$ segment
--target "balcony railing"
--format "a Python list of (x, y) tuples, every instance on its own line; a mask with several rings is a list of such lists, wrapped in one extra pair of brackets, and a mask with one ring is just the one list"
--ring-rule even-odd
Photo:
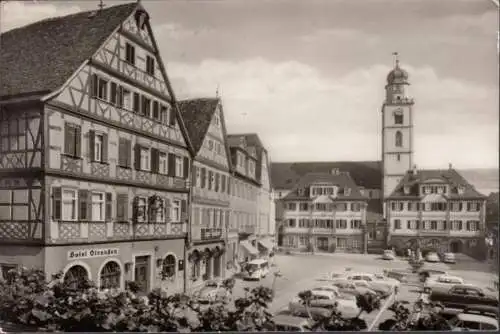
[(222, 230), (221, 228), (202, 228), (201, 231), (201, 240), (208, 240), (221, 239), (223, 235)]

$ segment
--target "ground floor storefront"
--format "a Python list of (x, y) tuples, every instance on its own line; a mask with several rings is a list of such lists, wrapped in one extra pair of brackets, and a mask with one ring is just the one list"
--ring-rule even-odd
[(287, 234), (283, 236), (283, 247), (301, 250), (308, 250), (308, 249), (320, 252), (344, 252), (361, 253), (365, 248), (364, 244), (367, 240), (363, 234), (348, 234), (326, 235), (317, 235), (313, 234), (309, 235), (303, 235)]
[(188, 251), (187, 281), (188, 289), (192, 289), (198, 287), (206, 281), (216, 278), (220, 278), (222, 279), (226, 277), (226, 248), (222, 239), (221, 241), (193, 245)]
[(484, 257), (486, 246), (484, 237), (469, 237), (439, 236), (423, 236), (419, 237), (409, 236), (402, 236), (392, 235), (389, 242), (389, 247), (393, 247), (414, 249), (418, 247), (422, 249), (427, 249), (441, 253), (449, 252), (456, 253), (463, 253), (476, 258)]
[(99, 289), (115, 288), (124, 289), (127, 281), (134, 281), (138, 286), (141, 293), (146, 293), (155, 288), (163, 288), (173, 293), (184, 291), (184, 238), (181, 239), (135, 241), (86, 244), (48, 246), (36, 248), (30, 248), (14, 245), (5, 245), (0, 248), (0, 263), (13, 266), (21, 266), (29, 268), (43, 268), (48, 278), (56, 272), (62, 272), (65, 280), (76, 281), (87, 278), (95, 282)]

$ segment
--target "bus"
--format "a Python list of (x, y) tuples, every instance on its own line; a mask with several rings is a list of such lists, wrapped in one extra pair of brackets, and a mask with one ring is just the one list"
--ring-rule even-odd
[(265, 278), (266, 276), (269, 272), (269, 265), (267, 260), (263, 259), (256, 259), (247, 263), (245, 267), (244, 274), (244, 278), (247, 279), (255, 279), (260, 280), (261, 278)]

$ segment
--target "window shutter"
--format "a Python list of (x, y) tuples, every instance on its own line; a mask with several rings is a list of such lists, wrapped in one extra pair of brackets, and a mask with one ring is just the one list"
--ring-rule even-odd
[(226, 191), (226, 176), (221, 174), (221, 193), (225, 193)]
[(102, 162), (108, 162), (108, 136), (107, 134), (103, 134), (102, 152)]
[(137, 113), (140, 113), (140, 95), (137, 93), (133, 93), (133, 111)]
[(181, 200), (181, 220), (184, 221), (187, 219), (187, 201), (185, 200)]
[(77, 157), (81, 157), (82, 155), (82, 149), (81, 151), (82, 143), (81, 145), (82, 139), (82, 130), (79, 126), (75, 128), (75, 154)]
[(140, 155), (141, 147), (139, 144), (136, 144), (134, 148), (135, 153), (134, 160), (134, 166), (136, 170), (140, 171), (141, 169)]
[(196, 178), (198, 167), (194, 166), (193, 165), (192, 174), (192, 185), (193, 187), (196, 186), (197, 179)]
[(89, 147), (90, 161), (96, 161), (94, 160), (95, 156), (95, 131), (91, 130), (89, 132)]
[(88, 190), (79, 190), (78, 193), (78, 197), (79, 219), (83, 221), (88, 220), (87, 213)]
[(127, 144), (124, 138), (119, 138), (118, 151), (118, 165), (124, 167), (126, 166), (126, 149)]
[(91, 221), (93, 217), (92, 216), (92, 194), (89, 190), (87, 193), (86, 209), (87, 207), (87, 220)]
[(175, 154), (169, 153), (168, 154), (168, 176), (176, 177), (175, 170)]
[(159, 153), (158, 149), (154, 148), (152, 148), (151, 151), (151, 157), (150, 155), (151, 161), (151, 172), (154, 173), (158, 173), (159, 169)]
[(184, 179), (188, 179), (189, 175), (189, 159), (187, 157), (183, 157), (183, 175)]
[(219, 174), (217, 173), (215, 173), (215, 179), (214, 181), (215, 183), (214, 189), (217, 193), (219, 190)]
[(201, 174), (200, 172), (201, 180), (201, 188), (205, 188), (206, 180), (206, 170), (205, 168), (201, 168)]
[(176, 122), (176, 113), (174, 108), (171, 108), (170, 111), (169, 125), (171, 126), (175, 126)]
[(112, 193), (107, 192), (105, 196), (105, 214), (106, 220), (112, 220)]
[(212, 184), (213, 173), (212, 171), (208, 171), (208, 179), (207, 177), (208, 185), (208, 190), (212, 190), (213, 182)]
[(92, 75), (91, 86), (92, 91), (91, 93), (92, 97), (97, 97), (98, 95), (98, 78), (96, 74), (94, 74)]
[(230, 196), (231, 194), (232, 180), (230, 175), (229, 177), (228, 175), (227, 182), (227, 192)]
[(115, 82), (111, 82), (110, 89), (111, 92), (110, 101), (112, 104), (116, 104), (117, 102), (117, 84)]
[(70, 131), (71, 131), (70, 127), (68, 123), (65, 123), (64, 136), (64, 152), (65, 154), (69, 154), (72, 153), (72, 146), (71, 135)]
[(469, 231), (470, 231), (470, 221), (466, 221), (466, 230)]
[(167, 223), (170, 219), (171, 213), (170, 208), (171, 210), (171, 204), (170, 199), (167, 198), (166, 197), (164, 202), (165, 204), (165, 220)]
[(62, 209), (61, 207), (62, 203), (62, 194), (61, 187), (53, 187), (52, 190), (52, 216), (53, 220), (59, 220), (61, 219)]

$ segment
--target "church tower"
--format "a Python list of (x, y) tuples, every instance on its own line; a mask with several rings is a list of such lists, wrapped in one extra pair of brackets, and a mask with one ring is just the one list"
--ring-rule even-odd
[(384, 199), (390, 195), (408, 170), (413, 167), (413, 99), (408, 96), (408, 73), (400, 67), (398, 54), (394, 52), (395, 60), (395, 67), (387, 76), (387, 83), (385, 87), (386, 93), (385, 101), (382, 106), (382, 152), (383, 180), (382, 182)]

